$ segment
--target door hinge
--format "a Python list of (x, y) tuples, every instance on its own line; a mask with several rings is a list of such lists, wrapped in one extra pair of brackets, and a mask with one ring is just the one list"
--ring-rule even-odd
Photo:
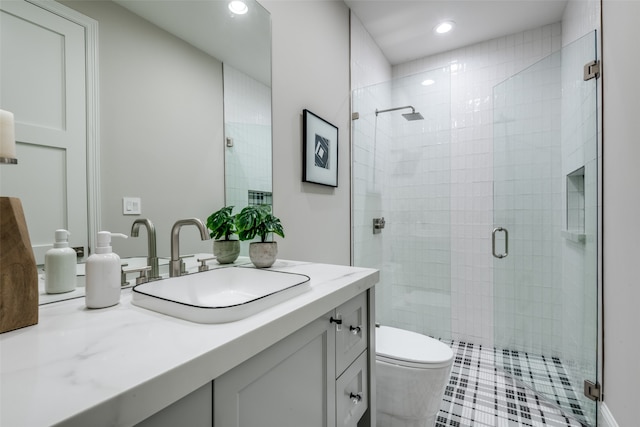
[(592, 79), (595, 78), (597, 79), (600, 75), (600, 62), (601, 61), (595, 60), (585, 64), (584, 69), (584, 81), (587, 81)]
[(358, 120), (359, 118), (359, 113), (357, 112), (353, 112), (352, 115), (352, 120)]
[(600, 400), (601, 394), (601, 387), (599, 383), (594, 383), (588, 380), (584, 380), (584, 395), (588, 398), (594, 401)]

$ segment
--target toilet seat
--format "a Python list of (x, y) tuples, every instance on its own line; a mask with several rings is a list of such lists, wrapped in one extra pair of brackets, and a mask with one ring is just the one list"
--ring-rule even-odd
[(376, 354), (377, 360), (401, 366), (425, 369), (435, 369), (450, 366), (453, 359), (453, 350), (445, 344), (437, 340), (418, 333), (391, 327), (382, 326), (376, 329)]

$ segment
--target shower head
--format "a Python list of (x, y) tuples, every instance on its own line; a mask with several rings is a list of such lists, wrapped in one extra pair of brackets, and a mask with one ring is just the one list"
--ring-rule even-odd
[(409, 105), (410, 106), (406, 106), (393, 108), (382, 110), (376, 110), (375, 112), (376, 116), (380, 113), (382, 113), (400, 110), (409, 108), (412, 110), (411, 113), (406, 113), (401, 115), (408, 121), (422, 120), (425, 118), (418, 112), (416, 112), (414, 107)]
[(414, 112), (410, 113), (402, 114), (403, 117), (408, 121), (422, 120), (425, 118), (418, 112)]

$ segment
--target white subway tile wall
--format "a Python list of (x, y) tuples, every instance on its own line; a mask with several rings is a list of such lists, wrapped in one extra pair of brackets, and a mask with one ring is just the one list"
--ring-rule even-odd
[[(494, 330), (493, 258), (491, 254), (491, 231), (493, 227), (493, 87), (561, 47), (561, 24), (554, 24), (540, 28), (488, 41), (433, 57), (400, 65), (394, 68), (394, 76), (399, 77), (422, 70), (450, 65), (451, 69), (451, 125), (452, 129), (451, 148), (451, 226), (452, 230), (451, 251), (451, 294), (452, 338), (489, 346), (493, 346)], [(546, 126), (551, 126), (550, 120), (545, 120)]]
[[(401, 162), (383, 177), (377, 176), (377, 182), (386, 182), (392, 189), (387, 200), (379, 195), (381, 207), (389, 203), (402, 215), (410, 216), (412, 208), (422, 213), (427, 203), (433, 210), (443, 206), (439, 219), (429, 218), (430, 225), (442, 225), (441, 234), (410, 243), (401, 241), (419, 234), (427, 224), (414, 225), (415, 229), (404, 227), (408, 234), (398, 235), (400, 225), (390, 216), (385, 234), (399, 240), (390, 254), (359, 238), (374, 239), (365, 216), (354, 227), (365, 227), (355, 234), (354, 260), (374, 260), (373, 252), (384, 259), (383, 275), (379, 314), (398, 326), (439, 337), (465, 340), (489, 346), (493, 345), (493, 283), (490, 233), (493, 225), (493, 86), (561, 47), (561, 24), (554, 24), (545, 27), (508, 36), (438, 55), (395, 66), (393, 86), (376, 85), (376, 92), (386, 91), (385, 98), (364, 95), (365, 88), (354, 92), (354, 111), (359, 111), (361, 120), (369, 117), (369, 126), (354, 121), (354, 163), (358, 161), (358, 151), (368, 149), (358, 145), (360, 128), (368, 128), (371, 142), (375, 130), (377, 152), (384, 153), (384, 141), (390, 141), (388, 132), (397, 131), (387, 159)], [(390, 295), (404, 296), (401, 301), (411, 300), (417, 291), (444, 294), (450, 306), (441, 307), (434, 316), (425, 315), (420, 303), (412, 306), (393, 301), (403, 313), (394, 317), (388, 306)], [(406, 123), (400, 116), (400, 112), (380, 114), (376, 128), (375, 116), (363, 112), (411, 104), (426, 117), (424, 121)], [(389, 272), (387, 265), (404, 263), (403, 258), (421, 261), (409, 271), (404, 267), (399, 267), (401, 279), (388, 283), (384, 280)], [(419, 136), (410, 134), (418, 130), (426, 132), (434, 145), (424, 152), (424, 166), (416, 156), (416, 147), (429, 142), (421, 142)], [(372, 203), (372, 197), (360, 193), (355, 169), (354, 196), (364, 198), (362, 205), (354, 198), (354, 209)], [(442, 91), (438, 99), (432, 92), (447, 74), (447, 91)], [(438, 75), (433, 86), (420, 86), (414, 84), (427, 79), (431, 73)], [(366, 248), (370, 254), (359, 253), (357, 248)], [(380, 216), (391, 215), (390, 211), (382, 209)], [(550, 116), (545, 122), (547, 127), (553, 125)], [(404, 323), (417, 318), (420, 324)], [(388, 293), (387, 287), (400, 288)], [(429, 180), (427, 188), (421, 183)], [(381, 104), (386, 98), (390, 104)]]

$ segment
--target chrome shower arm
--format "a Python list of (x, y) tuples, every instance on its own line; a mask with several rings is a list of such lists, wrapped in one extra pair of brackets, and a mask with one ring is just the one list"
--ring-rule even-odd
[(375, 112), (376, 116), (380, 113), (390, 112), (405, 109), (410, 108), (412, 111), (412, 113), (415, 113), (415, 109), (413, 106), (409, 105), (407, 106), (399, 107), (381, 110), (376, 110)]

